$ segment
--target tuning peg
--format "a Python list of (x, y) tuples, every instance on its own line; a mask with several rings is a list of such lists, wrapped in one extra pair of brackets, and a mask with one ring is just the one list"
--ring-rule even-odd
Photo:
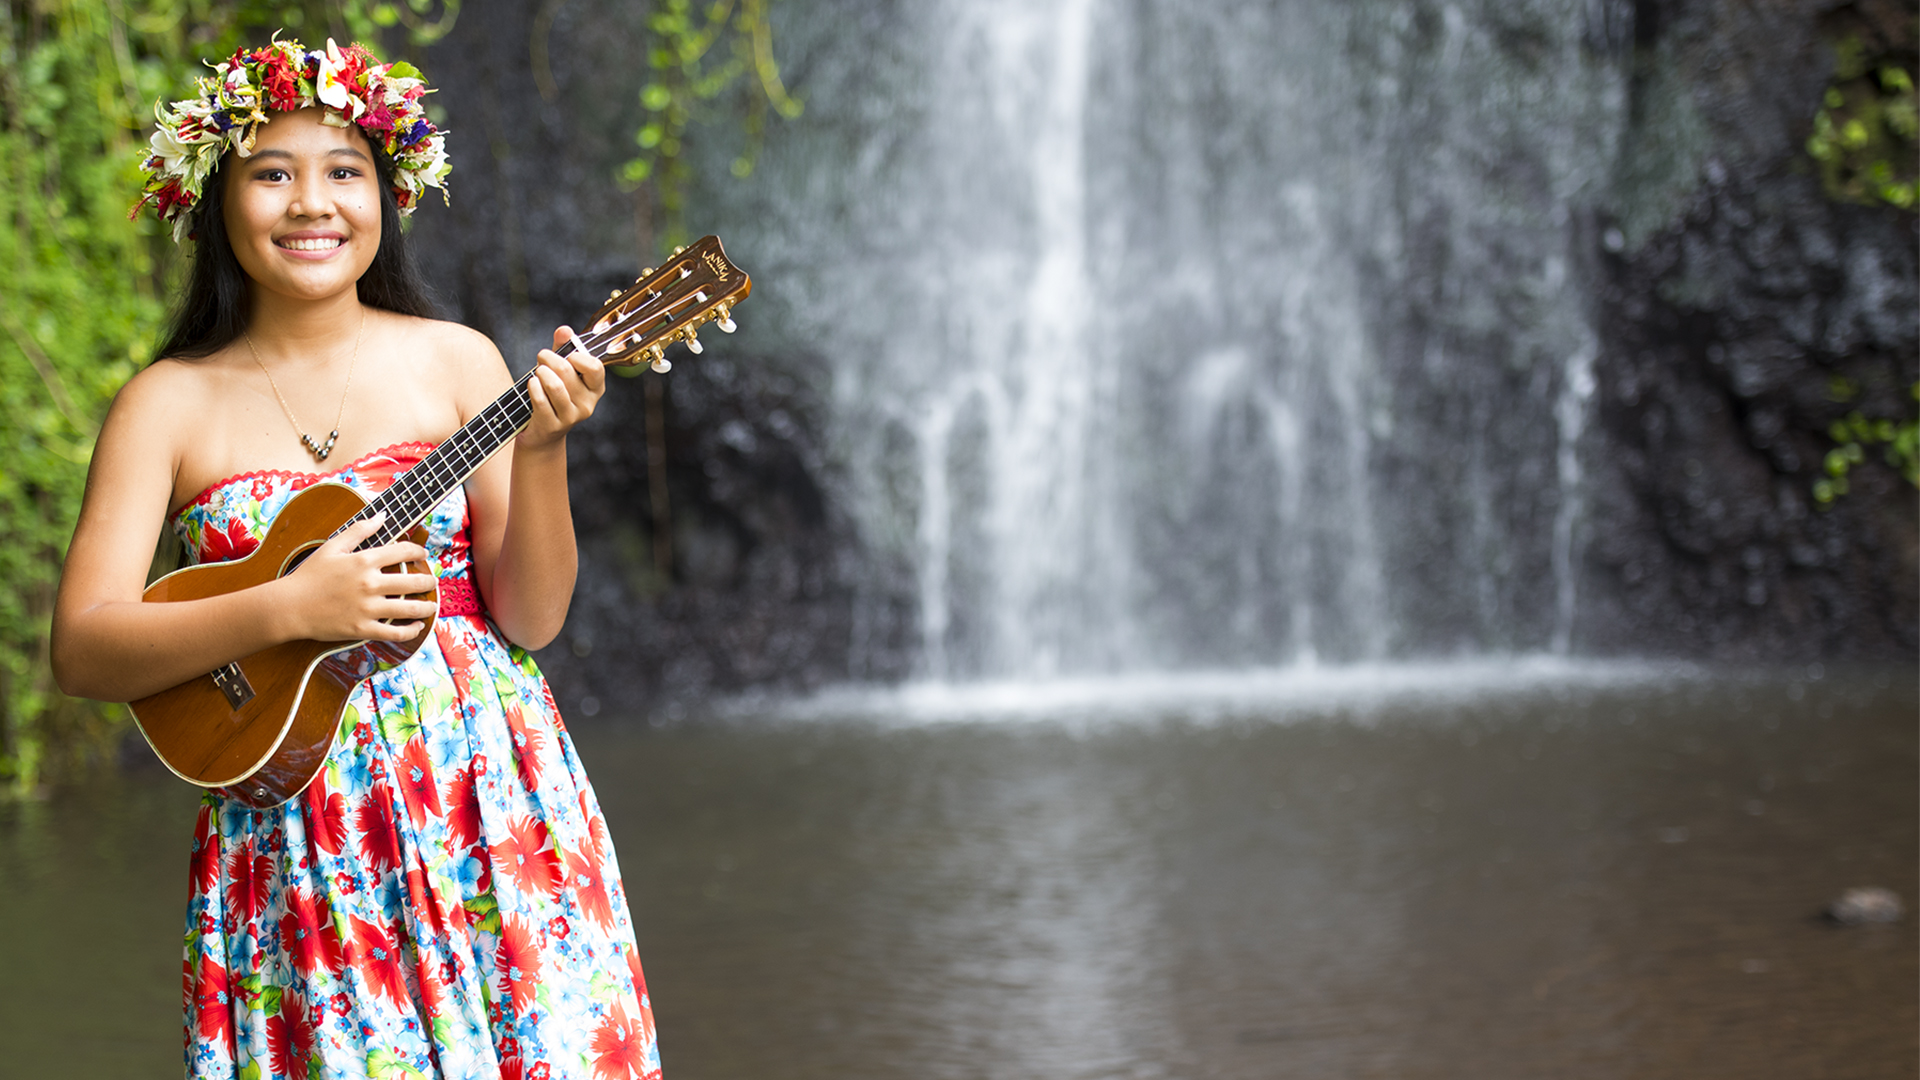
[(650, 365), (655, 372), (663, 374), (671, 370), (671, 363), (665, 358), (663, 346), (657, 343), (649, 347), (648, 352), (652, 358)]
[(641, 277), (644, 278), (653, 274), (656, 272), (656, 268), (650, 267), (642, 269)]
[(735, 322), (731, 319), (729, 306), (725, 304), (716, 306), (716, 324), (722, 332), (732, 334), (737, 328)]
[(616, 288), (610, 291), (608, 299), (610, 301), (618, 297), (623, 290), (619, 288)]
[(683, 339), (689, 350), (696, 355), (703, 352), (703, 346), (698, 339), (694, 328), (690, 327), (684, 332)]

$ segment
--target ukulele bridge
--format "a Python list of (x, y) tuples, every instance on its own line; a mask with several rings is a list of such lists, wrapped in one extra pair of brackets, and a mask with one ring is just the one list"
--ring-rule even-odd
[(231, 708), (236, 711), (255, 698), (256, 692), (237, 663), (230, 663), (212, 671), (210, 677), (226, 698)]

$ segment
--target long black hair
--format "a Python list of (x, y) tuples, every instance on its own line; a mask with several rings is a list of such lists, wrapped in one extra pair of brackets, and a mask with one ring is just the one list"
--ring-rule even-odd
[[(154, 356), (193, 359), (211, 355), (238, 339), (248, 328), (248, 291), (252, 284), (234, 253), (224, 221), (224, 174), (235, 158), (231, 150), (205, 181), (201, 200), (191, 213), (194, 248), (190, 279), (169, 320), (162, 344)], [(357, 284), (358, 299), (366, 305), (412, 316), (435, 317), (432, 295), (406, 244), (398, 204), (391, 187), (393, 167), (390, 157), (377, 146), (371, 146), (380, 198), (381, 239), (371, 263)]]

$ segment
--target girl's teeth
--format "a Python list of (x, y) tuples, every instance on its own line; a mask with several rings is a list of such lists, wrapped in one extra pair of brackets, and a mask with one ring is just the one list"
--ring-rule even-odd
[(337, 239), (300, 239), (283, 241), (283, 246), (292, 250), (311, 251), (328, 250), (338, 246), (343, 242)]

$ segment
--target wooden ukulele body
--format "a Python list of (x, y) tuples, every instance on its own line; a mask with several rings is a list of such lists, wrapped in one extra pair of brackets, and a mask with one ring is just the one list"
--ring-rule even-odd
[[(130, 707), (144, 736), (170, 770), (198, 786), (213, 788), (258, 809), (276, 806), (300, 793), (324, 765), (349, 696), (359, 683), (376, 672), (397, 666), (415, 653), (433, 628), (430, 617), (419, 635), (404, 642), (294, 641), (268, 647), (211, 673), (131, 703)], [(144, 602), (172, 602), (208, 598), (267, 583), (294, 570), (304, 558), (368, 505), (368, 500), (348, 485), (323, 481), (294, 494), (273, 521), (259, 548), (239, 560), (185, 568), (160, 578), (143, 592)], [(424, 545), (425, 529), (416, 525), (407, 538)], [(406, 565), (409, 573), (432, 573), (423, 562)], [(437, 591), (408, 598), (436, 600)]]

